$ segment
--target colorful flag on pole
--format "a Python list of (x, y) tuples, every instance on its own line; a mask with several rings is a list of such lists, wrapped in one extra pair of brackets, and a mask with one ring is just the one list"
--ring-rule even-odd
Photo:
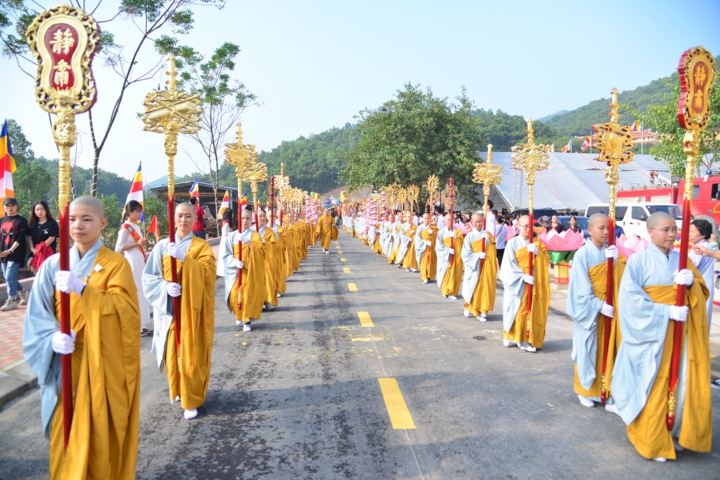
[(191, 187), (189, 191), (190, 193), (190, 197), (200, 198), (200, 194), (198, 180), (196, 179), (194, 183)]
[[(143, 186), (142, 175), (142, 162), (140, 162), (139, 166), (133, 179), (130, 188), (128, 195), (126, 199), (125, 206), (132, 200), (139, 202), (144, 208)], [(144, 210), (139, 221), (144, 222)], [(124, 215), (125, 209), (123, 209), (123, 217)]]
[(246, 193), (243, 193), (241, 199), (241, 209), (245, 209), (247, 206), (248, 202), (248, 198)]
[(226, 190), (217, 215), (218, 219), (222, 218), (224, 212), (230, 208), (230, 195), (229, 191)]
[(6, 197), (15, 197), (12, 175), (16, 170), (16, 165), (9, 136), (7, 119), (5, 120), (0, 135), (0, 206)]
[(631, 131), (640, 131), (640, 125), (636, 122), (634, 123), (633, 123), (631, 127)]
[(561, 151), (562, 153), (566, 153), (572, 149), (572, 137), (569, 142), (563, 147)]
[(582, 145), (581, 144), (581, 149), (583, 152), (592, 147), (592, 141), (590, 136), (587, 136), (584, 141)]
[(148, 230), (149, 233), (153, 233), (155, 236), (155, 238), (156, 244), (159, 240), (159, 230), (158, 226), (157, 217), (153, 215), (150, 226)]
[(555, 151), (555, 144), (550, 144), (547, 149), (547, 153), (554, 153)]

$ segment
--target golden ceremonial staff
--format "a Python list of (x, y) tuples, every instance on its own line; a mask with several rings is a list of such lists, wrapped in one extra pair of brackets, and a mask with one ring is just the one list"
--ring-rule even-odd
[[(689, 229), (691, 214), (696, 161), (700, 148), (700, 135), (706, 128), (710, 120), (710, 94), (715, 81), (717, 67), (714, 59), (710, 52), (702, 47), (695, 47), (684, 52), (679, 62), (678, 71), (680, 75), (681, 93), (678, 105), (678, 120), (681, 127), (686, 130), (683, 140), (684, 146), (683, 150), (686, 156), (686, 168), (679, 266), (679, 271), (687, 268), (689, 236)], [(669, 386), (667, 425), (668, 430), (673, 430), (677, 401), (677, 385), (683, 340), (683, 322), (675, 321), (674, 339)], [(686, 298), (686, 287), (678, 284), (676, 306), (684, 306)]]
[(267, 180), (267, 167), (265, 163), (257, 162), (257, 158), (255, 150), (255, 145), (250, 144), (248, 147), (250, 151), (250, 158), (245, 171), (245, 176), (244, 180), (249, 182), (251, 185), (251, 189), (253, 196), (253, 203), (255, 215), (255, 222), (257, 231), (259, 232), (259, 230), (257, 196), (258, 188), (258, 183)]
[[(549, 164), (548, 159), (547, 146), (542, 144), (535, 144), (534, 137), (533, 123), (532, 119), (527, 119), (528, 131), (528, 140), (527, 144), (511, 147), (513, 169), (526, 171), (526, 182), (528, 186), (528, 197), (530, 238), (530, 242), (533, 243), (533, 189), (535, 181), (535, 172), (546, 169)], [(530, 315), (532, 307), (532, 303), (533, 286), (529, 284), (525, 287), (528, 288), (527, 317), (527, 327), (526, 332), (529, 339), (530, 333)], [(533, 254), (529, 252), (529, 274), (533, 276)]]
[[(488, 150), (485, 163), (477, 163), (474, 168), (473, 175), (473, 182), (483, 184), (484, 202), (483, 210), (485, 214), (483, 218), (483, 230), (486, 230), (489, 207), (488, 201), (492, 185), (498, 185), (502, 179), (502, 166), (498, 165), (492, 164), (493, 147), (490, 143), (487, 147)], [(485, 251), (485, 241), (484, 237), (481, 241), (481, 252)], [(484, 266), (484, 260), (480, 259), (480, 273)]]
[(428, 213), (432, 214), (432, 210), (431, 206), (434, 199), (435, 192), (439, 189), (439, 180), (437, 176), (433, 174), (428, 177), (424, 186), (428, 192), (428, 201), (427, 205)]
[[(235, 166), (235, 170), (238, 186), (238, 229), (239, 233), (238, 246), (238, 261), (243, 262), (242, 251), (242, 229), (241, 225), (242, 219), (242, 208), (244, 195), (242, 191), (243, 186), (242, 184), (245, 173), (250, 157), (250, 152), (243, 143), (242, 128), (242, 124), (238, 122), (237, 138), (235, 143), (225, 143), (225, 162), (230, 165)], [(243, 287), (242, 278), (242, 268), (238, 268), (238, 295), (237, 300), (238, 310), (242, 311), (242, 291)]]
[(407, 189), (408, 199), (410, 203), (410, 207), (411, 211), (414, 211), (414, 207), (419, 197), (419, 188), (415, 185), (411, 185), (407, 187)]
[[(177, 74), (174, 56), (168, 55), (169, 69), (166, 73), (168, 77), (166, 91), (156, 90), (147, 93), (143, 103), (145, 110), (142, 120), (144, 124), (143, 130), (165, 135), (164, 147), (168, 160), (168, 213), (169, 235), (170, 241), (174, 242), (176, 237), (175, 230), (174, 164), (179, 134), (195, 134), (201, 129), (198, 123), (202, 112), (201, 105), (202, 101), (199, 95), (190, 95), (177, 88)], [(173, 297), (173, 319), (175, 323), (175, 338), (178, 361), (178, 375), (180, 375), (180, 347), (181, 325), (180, 297)], [(172, 283), (178, 283), (176, 258), (170, 256), (170, 267), (171, 279)]]
[[(75, 145), (75, 115), (89, 110), (96, 102), (96, 89), (91, 67), (93, 56), (100, 42), (100, 31), (95, 19), (80, 9), (64, 5), (60, 5), (44, 11), (33, 20), (26, 33), (27, 42), (37, 61), (36, 88), (35, 97), (38, 104), (44, 111), (57, 116), (53, 126), (53, 136), (59, 152), (58, 173), (59, 247), (59, 268), (64, 271), (70, 271), (69, 241), (70, 149)], [(61, 376), (62, 392), (64, 448), (68, 446), (73, 413), (72, 362), (70, 353), (61, 356)], [(69, 293), (60, 293), (60, 324), (62, 333), (71, 335)]]
[[(609, 223), (608, 246), (613, 246), (615, 236), (614, 232), (616, 193), (619, 179), (618, 169), (619, 165), (628, 163), (633, 160), (632, 144), (632, 137), (629, 126), (622, 126), (618, 124), (619, 116), (618, 90), (614, 87), (611, 91), (610, 122), (592, 126), (595, 132), (593, 140), (598, 150), (599, 155), (596, 160), (607, 164), (605, 175), (609, 188), (609, 207), (608, 211)], [(606, 380), (606, 374), (612, 319), (605, 316), (604, 329), (604, 343), (601, 384), (601, 403), (605, 404), (608, 387)], [(610, 257), (607, 261), (607, 278), (605, 303), (613, 307), (614, 281), (614, 260)]]

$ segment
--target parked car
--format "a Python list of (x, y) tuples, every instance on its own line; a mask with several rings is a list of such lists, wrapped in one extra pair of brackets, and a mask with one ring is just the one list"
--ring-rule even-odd
[[(650, 239), (647, 229), (646, 223), (648, 216), (657, 211), (662, 211), (671, 215), (676, 221), (678, 229), (682, 229), (682, 210), (680, 206), (674, 204), (664, 203), (656, 203), (640, 202), (642, 203), (620, 204), (616, 204), (616, 224), (622, 227), (626, 235), (634, 234), (649, 241)], [(585, 214), (588, 217), (596, 213), (602, 213), (607, 214), (609, 207), (607, 203), (601, 204), (591, 204), (587, 206)]]
[[(535, 208), (533, 211), (533, 218), (535, 222), (543, 216), (551, 217), (558, 214), (557, 210), (550, 208)], [(514, 219), (517, 214), (524, 215), (528, 215), (529, 210), (527, 208), (523, 209), (518, 209), (514, 211), (510, 214), (510, 219)]]
[[(588, 221), (589, 221), (588, 217), (582, 216), (575, 216), (576, 221), (578, 226), (582, 231), (583, 235), (585, 239), (589, 238), (590, 236), (588, 232)], [(558, 216), (558, 220), (560, 224), (562, 224), (567, 229), (570, 225), (570, 220), (571, 216)]]

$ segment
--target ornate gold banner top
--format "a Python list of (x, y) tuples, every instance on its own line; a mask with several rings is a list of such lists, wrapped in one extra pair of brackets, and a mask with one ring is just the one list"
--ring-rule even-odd
[(92, 107), (96, 100), (96, 89), (91, 69), (92, 58), (100, 42), (100, 29), (93, 18), (80, 9), (64, 5), (60, 5), (44, 11), (34, 19), (26, 34), (29, 46), (36, 58), (38, 67), (36, 78), (36, 100), (40, 107), (51, 113), (55, 113), (59, 107), (69, 107), (76, 113), (81, 113)]
[(716, 70), (715, 61), (710, 52), (702, 47), (695, 47), (684, 52), (679, 62), (678, 71), (680, 75), (681, 93), (678, 108), (678, 120), (681, 127), (687, 130), (705, 130), (710, 118), (710, 106), (709, 102), (710, 92), (715, 82)]

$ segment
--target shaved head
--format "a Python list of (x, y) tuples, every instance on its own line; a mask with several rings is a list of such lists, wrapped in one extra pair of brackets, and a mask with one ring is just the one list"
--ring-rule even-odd
[(483, 217), (484, 216), (480, 213), (473, 213), (471, 217), (471, 221), (476, 220), (481, 220)]
[(95, 211), (100, 218), (101, 219), (105, 219), (105, 207), (102, 201), (96, 197), (90, 196), (82, 196), (77, 198), (71, 202), (70, 206), (78, 206), (80, 205), (88, 207)]
[(589, 217), (588, 224), (588, 229), (592, 228), (597, 222), (602, 222), (607, 225), (609, 218), (608, 216), (602, 213), (595, 213)]
[(192, 214), (196, 216), (196, 213), (195, 206), (188, 202), (184, 202), (179, 204), (176, 206), (176, 211), (182, 208), (186, 208), (192, 212)]
[(658, 211), (650, 215), (647, 220), (647, 229), (653, 229), (664, 223), (669, 222), (676, 223), (672, 216), (665, 212)]

